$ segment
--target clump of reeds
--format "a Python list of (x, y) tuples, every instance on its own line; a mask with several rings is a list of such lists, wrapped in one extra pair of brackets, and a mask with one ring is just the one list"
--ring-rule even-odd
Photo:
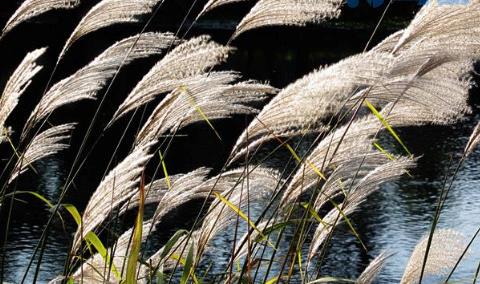
[[(221, 278), (227, 281), (258, 281), (264, 275), (264, 282), (289, 281), (297, 264), (301, 280), (339, 280), (317, 275), (310, 269), (317, 260), (321, 263), (337, 227), (343, 223), (361, 241), (350, 219), (364, 201), (383, 184), (397, 179), (415, 166), (416, 159), (394, 129), (400, 127), (455, 123), (470, 111), (467, 99), (472, 83), (469, 76), (473, 61), (477, 60), (480, 35), (480, 3), (475, 0), (464, 6), (441, 5), (433, 0), (424, 6), (407, 28), (392, 35), (370, 50), (344, 59), (335, 64), (317, 69), (280, 90), (265, 83), (242, 79), (241, 74), (233, 71), (215, 71), (214, 67), (226, 61), (233, 47), (214, 42), (206, 35), (185, 40), (170, 33), (142, 32), (115, 43), (82, 68), (48, 88), (26, 122), (19, 151), (13, 144), (15, 165), (2, 192), (1, 205), (7, 197), (8, 185), (37, 160), (67, 148), (65, 141), (75, 124), (70, 123), (43, 129), (48, 117), (60, 107), (85, 99), (95, 99), (124, 66), (138, 59), (165, 54), (136, 85), (117, 109), (106, 128), (140, 108), (162, 98), (136, 134), (130, 153), (104, 176), (81, 215), (72, 205), (62, 204), (72, 180), (68, 180), (53, 210), (49, 223), (62, 206), (73, 216), (78, 226), (63, 276), (53, 281), (118, 282), (123, 280), (154, 281), (176, 276), (176, 271), (183, 266), (180, 282), (199, 282), (197, 271), (216, 236), (233, 226), (234, 234), (228, 263)], [(184, 174), (169, 175), (160, 149), (167, 138), (174, 137), (179, 129), (197, 122), (204, 122), (218, 135), (211, 121), (241, 114), (257, 114), (237, 140), (220, 173), (201, 167)], [(232, 39), (246, 31), (273, 25), (304, 26), (339, 17), (342, 1), (287, 0), (283, 1), (259, 0), (238, 25)], [(462, 256), (463, 241), (456, 232), (448, 230), (435, 231), (433, 225), (431, 234), (416, 246), (402, 279), (402, 283), (414, 283), (426, 275), (439, 274), (453, 267)], [(74, 30), (58, 56), (57, 64), (74, 42), (91, 32), (119, 23), (137, 22), (164, 2), (153, 0), (103, 0), (90, 9)], [(41, 68), (36, 62), (46, 49), (42, 48), (28, 54), (7, 83), (0, 99), (0, 141), (12, 142), (5, 123), (21, 95)], [(200, 200), (202, 206), (190, 230), (177, 232), (168, 242), (151, 253), (139, 251), (168, 213), (193, 200)], [(262, 164), (252, 165), (249, 160), (264, 143), (273, 139), (288, 150), (297, 164), (292, 173), (284, 175)], [(81, 1), (42, 1), (26, 0), (3, 28), (5, 34), (26, 20), (50, 10), (61, 8), (75, 8)], [(98, 237), (111, 218), (121, 218), (127, 211), (139, 208), (136, 223), (105, 248)], [(355, 283), (372, 283), (390, 254), (382, 252), (359, 276)], [(319, 134), (304, 157), (286, 141), (292, 136)], [(378, 143), (380, 136), (392, 136), (401, 153), (390, 153)], [(155, 174), (145, 186), (142, 175), (157, 153), (160, 157)], [(209, 0), (197, 18), (211, 10), (240, 0)], [(479, 142), (477, 125), (465, 150), (465, 159)], [(281, 246), (287, 226), (295, 232), (283, 254)], [(267, 205), (257, 214), (251, 214), (251, 204), (264, 200)], [(152, 216), (143, 222), (144, 205), (157, 205)], [(279, 265), (281, 274), (269, 280), (269, 272), (274, 263)], [(254, 107), (274, 95), (273, 99), (260, 110)], [(23, 141), (34, 128), (40, 128), (30, 141)], [(91, 255), (86, 260), (82, 258), (88, 249)], [(165, 178), (157, 178), (160, 167)], [(453, 249), (447, 252), (443, 247), (446, 243)]]

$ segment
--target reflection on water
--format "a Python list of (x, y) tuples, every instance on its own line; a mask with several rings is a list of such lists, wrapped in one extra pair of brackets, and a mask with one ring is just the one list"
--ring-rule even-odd
[[(13, 210), (8, 239), (6, 248), (4, 265), (6, 281), (10, 281), (16, 283), (21, 281), (33, 251), (41, 235), (46, 219), (49, 214), (48, 207), (42, 201), (27, 195), (18, 195), (17, 198), (25, 202), (18, 201)], [(33, 176), (35, 174), (27, 173), (32, 177), (21, 180), (31, 181), (29, 183), (20, 182), (17, 186), (18, 190), (34, 190), (49, 200), (57, 200), (59, 193), (65, 174), (63, 166), (63, 159), (52, 157), (43, 160), (35, 164), (35, 169), (39, 176)], [(48, 236), (48, 242), (45, 251), (44, 260), (39, 272), (40, 280), (44, 281), (62, 273), (63, 269), (65, 254), (68, 250), (68, 242), (70, 238), (63, 229), (63, 224), (57, 219), (54, 224), (53, 229)], [(35, 273), (34, 269), (31, 269), (26, 281), (27, 284), (32, 281)], [(66, 227), (67, 231), (72, 231), (67, 222)], [(2, 235), (1, 242), (4, 240)]]

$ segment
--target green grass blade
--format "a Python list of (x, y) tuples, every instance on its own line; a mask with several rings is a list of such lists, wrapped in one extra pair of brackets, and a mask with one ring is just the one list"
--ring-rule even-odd
[[(15, 192), (10, 194), (6, 194), (5, 197), (7, 197), (20, 194), (26, 194), (31, 195), (35, 197), (44, 203), (51, 209), (55, 208), (54, 207), (54, 205), (46, 198), (42, 195), (36, 192), (32, 191), (17, 191)], [(62, 216), (59, 211), (57, 214), (62, 223), (63, 227), (64, 225), (64, 221)]]
[[(376, 148), (390, 160), (392, 161), (396, 160), (396, 158), (386, 150), (379, 144), (376, 142), (373, 143), (373, 144), (375, 147)], [(406, 173), (409, 177), (413, 177), (411, 173), (407, 170), (406, 169)]]
[(389, 160), (394, 161), (395, 159), (395, 157), (387, 151), (379, 144), (376, 142), (373, 143), (373, 144), (375, 147), (377, 149), (389, 159)]
[(159, 151), (159, 155), (161, 162), (162, 168), (166, 181), (168, 188), (171, 189), (171, 182), (170, 177), (168, 173), (167, 168), (165, 163), (164, 158), (160, 150)]
[[(281, 145), (285, 146), (287, 149), (298, 163), (300, 164), (302, 163), (302, 159), (300, 157), (290, 145), (286, 142), (282, 141), (282, 139), (273, 133), (261, 120), (257, 120), (260, 124), (264, 126), (269, 132), (280, 144)], [(305, 158), (305, 162), (321, 179), (326, 180), (326, 178), (324, 174), (311, 162), (306, 159)]]
[(263, 236), (257, 236), (254, 241), (257, 242), (261, 242), (265, 240), (267, 236), (274, 232), (284, 228), (289, 225), (295, 223), (291, 220), (283, 222), (282, 222), (266, 227), (263, 231)]
[(46, 198), (40, 194), (36, 192), (30, 191), (23, 191), (21, 192), (17, 191), (16, 194), (23, 193), (29, 194), (33, 196), (34, 196), (42, 201), (47, 204), (49, 208), (53, 208), (54, 205)]
[(367, 250), (367, 249), (365, 245), (361, 239), (359, 234), (358, 233), (355, 229), (351, 221), (350, 220), (343, 211), (338, 205), (339, 204), (335, 203), (332, 199), (329, 199), (330, 203), (332, 203), (337, 210), (340, 214), (347, 224), (349, 228), (354, 235), (358, 240), (366, 252)]
[(181, 86), (180, 89), (181, 91), (185, 92), (188, 96), (192, 105), (202, 118), (208, 125), (213, 131), (220, 141), (222, 141), (222, 139), (221, 137), (208, 118), (199, 105), (197, 104), (195, 99), (188, 89), (184, 86)]
[[(187, 264), (187, 259), (184, 258), (175, 253), (173, 253), (170, 257), (171, 259), (176, 260), (185, 267)], [(202, 282), (198, 279), (196, 275), (193, 267), (191, 267), (190, 272), (191, 277), (194, 283), (197, 284), (201, 284)], [(193, 266), (193, 265), (194, 264), (190, 265)], [(185, 274), (185, 271), (184, 272)], [(188, 281), (188, 278), (187, 279)]]
[(137, 273), (137, 264), (140, 252), (142, 241), (142, 232), (144, 209), (144, 204), (145, 200), (144, 195), (144, 179), (143, 174), (141, 180), (139, 191), (139, 207), (135, 225), (131, 247), (131, 249), (128, 257), (126, 275), (125, 284), (133, 284), (137, 283), (136, 275)]
[[(311, 162), (307, 160), (305, 160), (305, 162), (318, 176), (324, 180), (326, 180), (326, 178), (324, 174)], [(296, 160), (299, 164), (300, 162), (301, 164), (302, 160), (299, 156), (294, 150), (287, 142), (285, 145), (285, 146)]]
[(327, 227), (331, 226), (331, 225), (325, 222), (318, 214), (309, 203), (302, 203), (301, 206), (307, 210), (309, 210), (308, 211), (312, 217), (324, 226)]
[(107, 264), (110, 265), (111, 263), (112, 271), (113, 273), (116, 278), (117, 279), (121, 279), (121, 278), (120, 274), (115, 266), (111, 261), (110, 257), (105, 247), (101, 241), (98, 237), (94, 232), (90, 231), (86, 235), (84, 239), (93, 246), (102, 257)]
[(277, 281), (279, 281), (281, 277), (280, 276), (276, 276), (266, 281), (265, 284), (274, 284), (279, 282)]
[(384, 126), (403, 148), (406, 153), (410, 156), (412, 156), (411, 152), (408, 149), (397, 133), (394, 130), (382, 115), (369, 101), (365, 99), (365, 103), (366, 105), (370, 110), (380, 121)]
[[(300, 275), (303, 275), (303, 270), (302, 259), (302, 255), (301, 248), (297, 248), (297, 251), (296, 252), (298, 264)], [(303, 279), (303, 276), (302, 277)]]
[(166, 280), (164, 273), (160, 271), (157, 272), (157, 278), (156, 276), (157, 282), (155, 283), (160, 284), (165, 284)]
[[(5, 136), (8, 142), (8, 143), (14, 152), (18, 159), (21, 159), (22, 157), (22, 156), (17, 150), (15, 146), (11, 140), (7, 130), (5, 129), (7, 128), (3, 128), (4, 138)], [(38, 173), (31, 163), (28, 167), (31, 168), (34, 173), (38, 175)]]
[(186, 284), (192, 272), (193, 266), (193, 246), (190, 246), (187, 257), (184, 264), (184, 270), (182, 276), (180, 280), (180, 284)]
[(76, 207), (72, 204), (62, 204), (62, 205), (70, 214), (78, 226), (82, 225), (81, 224), (81, 216)]
[[(170, 253), (172, 249), (181, 237), (187, 234), (189, 232), (185, 230), (179, 230), (174, 233), (174, 234), (167, 242), (164, 246), (164, 248), (160, 256), (160, 260), (159, 263), (165, 259)], [(157, 271), (156, 275), (157, 275), (157, 283), (161, 283), (159, 282), (159, 277), (165, 280), (165, 275), (163, 271), (163, 267), (153, 267), (151, 268), (153, 272)], [(171, 258), (177, 260), (184, 266), (185, 262), (182, 258), (172, 255)]]
[(213, 192), (216, 197), (222, 202), (228, 206), (231, 209), (240, 217), (246, 221), (249, 225), (251, 227), (256, 231), (257, 231), (260, 236), (265, 239), (266, 239), (269, 246), (275, 249), (275, 247), (268, 239), (268, 237), (263, 234), (263, 233), (246, 214), (241, 211), (242, 210), (232, 203), (227, 199), (217, 192)]
[(168, 241), (165, 245), (160, 258), (161, 259), (163, 260), (169, 253), (173, 247), (182, 236), (188, 233), (188, 231), (184, 230), (179, 230), (175, 232), (175, 233)]

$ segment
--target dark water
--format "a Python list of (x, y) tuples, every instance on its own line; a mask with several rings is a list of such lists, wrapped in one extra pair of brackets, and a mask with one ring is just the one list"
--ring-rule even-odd
[[(412, 178), (403, 178), (397, 182), (387, 184), (369, 199), (353, 219), (368, 252), (364, 251), (353, 236), (344, 230), (337, 234), (323, 270), (323, 274), (352, 278), (358, 275), (372, 258), (384, 250), (395, 253), (388, 261), (377, 282), (382, 283), (394, 283), (399, 281), (409, 256), (416, 243), (428, 230), (445, 175), (451, 176), (453, 170), (447, 170), (452, 158), (457, 161), (479, 116), (478, 111), (463, 122), (451, 127), (410, 129), (402, 132), (402, 136), (411, 150), (422, 156)], [(356, 11), (346, 11), (355, 22), (343, 22), (320, 28), (292, 29), (294, 28), (264, 29), (243, 36), (233, 44), (239, 49), (223, 67), (241, 71), (248, 78), (266, 81), (277, 87), (282, 87), (320, 66), (362, 51), (381, 13), (381, 8), (357, 19)], [(0, 74), (0, 87), (27, 51), (46, 45), (51, 46), (45, 60), (46, 68), (37, 77), (7, 124), (19, 129), (34, 104), (40, 97), (58, 51), (81, 14), (65, 12), (55, 23), (32, 23), (22, 27), (0, 42), (0, 61), (3, 65)], [(221, 143), (213, 135), (205, 137), (210, 128), (200, 125), (189, 127), (183, 132), (189, 136), (174, 143), (167, 161), (171, 174), (186, 172), (200, 166), (221, 167), (235, 139), (251, 118), (238, 117), (229, 121), (216, 122), (215, 126), (224, 139)], [(5, 281), (16, 283), (20, 282), (50, 213), (48, 208), (32, 197), (18, 196), (20, 200), (15, 203), (3, 259)], [(51, 118), (55, 124), (76, 121), (81, 122), (72, 140), (72, 149), (57, 156), (46, 159), (34, 165), (39, 175), (25, 173), (17, 185), (17, 190), (33, 190), (53, 201), (57, 200), (85, 130), (96, 106), (96, 102), (84, 102), (63, 108)], [(440, 221), (440, 227), (456, 229), (470, 239), (479, 226), (480, 202), (479, 180), (480, 176), (480, 150), (472, 154), (459, 171)], [(84, 167), (79, 173), (65, 201), (74, 204), (81, 210), (98, 184), (122, 129), (121, 123), (103, 135), (89, 156)], [(55, 76), (54, 81), (65, 77), (86, 63), (112, 42), (136, 31), (138, 27), (126, 26), (98, 32), (80, 41), (74, 46)], [(66, 255), (75, 225), (67, 219), (65, 231), (60, 221), (55, 221), (47, 237), (47, 244), (39, 273), (39, 282), (43, 283), (62, 273)], [(158, 58), (151, 58), (125, 68), (113, 86), (109, 106), (103, 109), (97, 127), (109, 120), (115, 108)], [(480, 243), (476, 241), (453, 277), (461, 283), (471, 282), (479, 261)], [(377, 41), (400, 27), (413, 16), (414, 8), (397, 7), (373, 40)], [(226, 42), (230, 31), (209, 30), (200, 24), (189, 36), (207, 32), (220, 42)], [(226, 253), (215, 249), (209, 256), (219, 263), (226, 262)], [(131, 139), (121, 145), (115, 161), (119, 161), (128, 151)], [(213, 247), (227, 247), (228, 239), (217, 238)], [(0, 241), (4, 242), (4, 227), (6, 220), (2, 214)], [(14, 5), (2, 3), (6, 7), (0, 10), (7, 15)], [(33, 280), (35, 264), (27, 276), (26, 284)], [(162, 26), (161, 20), (156, 27), (163, 30), (176, 31), (171, 27)], [(2, 147), (1, 158), (8, 157), (8, 148)], [(91, 148), (95, 139), (88, 139), (87, 148)], [(168, 20), (182, 18), (169, 13)], [(101, 136), (100, 130), (95, 130), (92, 137)], [(221, 10), (215, 16), (223, 19)], [(80, 9), (86, 11), (89, 3)], [(276, 275), (275, 268), (271, 275)], [(170, 231), (159, 231), (166, 234)]]

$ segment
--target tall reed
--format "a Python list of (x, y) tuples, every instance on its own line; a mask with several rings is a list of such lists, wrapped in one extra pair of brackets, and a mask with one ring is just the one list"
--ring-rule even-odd
[[(408, 175), (418, 160), (397, 132), (398, 128), (429, 125), (448, 125), (459, 121), (471, 110), (467, 100), (473, 81), (470, 74), (479, 55), (480, 29), (480, 1), (474, 0), (465, 5), (444, 5), (434, 0), (428, 2), (405, 29), (392, 34), (370, 50), (346, 58), (332, 65), (321, 67), (280, 90), (266, 83), (243, 78), (239, 72), (214, 69), (228, 60), (229, 53), (235, 52), (234, 40), (245, 32), (268, 26), (284, 25), (302, 27), (340, 17), (343, 2), (334, 0), (258, 0), (243, 18), (225, 45), (215, 42), (207, 35), (189, 38), (170, 32), (144, 32), (164, 0), (102, 0), (86, 12), (57, 55), (56, 68), (76, 41), (88, 34), (115, 24), (141, 22), (144, 15), (152, 15), (139, 33), (121, 40), (106, 49), (85, 66), (47, 88), (21, 130), (20, 142), (16, 145), (6, 124), (20, 97), (42, 67), (37, 62), (46, 49), (40, 48), (28, 53), (8, 80), (0, 99), (0, 142), (11, 143), (13, 168), (2, 174), (9, 177), (2, 188), (0, 203), (1, 214), (7, 213), (7, 233), (15, 200), (16, 182), (25, 171), (39, 160), (69, 147), (66, 141), (77, 124), (69, 123), (47, 127), (51, 115), (66, 104), (103, 97), (97, 111), (108, 97), (101, 94), (105, 88), (107, 93), (122, 67), (139, 59), (162, 55), (160, 59), (136, 84), (101, 131), (133, 119), (138, 110), (151, 106), (153, 110), (144, 118), (133, 136), (129, 153), (115, 165), (109, 165), (81, 215), (75, 207), (64, 200), (82, 166), (83, 142), (58, 199), (47, 204), (55, 204), (22, 281), (38, 256), (34, 281), (40, 269), (51, 223), (61, 208), (66, 208), (78, 225), (73, 237), (63, 275), (51, 281), (96, 283), (113, 282), (201, 282), (203, 278), (214, 281), (280, 283), (300, 280), (304, 283), (340, 282), (373, 283), (390, 255), (387, 251), (374, 259), (356, 279), (341, 279), (324, 275), (315, 267), (321, 267), (337, 229), (343, 225), (364, 245), (351, 219), (365, 201), (384, 184)], [(213, 121), (240, 115), (255, 116), (237, 139), (220, 172), (201, 167), (182, 174), (169, 175), (165, 159), (180, 130), (195, 123), (204, 123), (221, 139)], [(430, 233), (417, 244), (400, 283), (420, 283), (424, 275), (441, 275), (456, 266), (468, 249), (462, 236), (450, 229), (435, 230), (435, 220)], [(81, 1), (44, 1), (26, 0), (8, 21), (3, 30), (3, 36), (31, 18), (55, 9), (75, 9)], [(200, 209), (191, 212), (193, 225), (172, 235), (169, 241), (161, 244), (150, 242), (167, 215), (193, 201), (200, 202)], [(215, 249), (215, 236), (227, 234), (232, 246), (228, 248), (228, 262), (221, 264), (222, 273), (211, 273), (205, 266), (205, 255)], [(265, 157), (257, 154), (267, 142), (278, 142), (277, 150), (286, 149), (294, 165), (281, 171), (271, 168), (267, 162), (272, 152)], [(126, 230), (114, 233), (114, 222), (122, 222), (129, 210), (140, 208), (135, 224), (126, 222)], [(198, 20), (216, 7), (232, 4), (241, 0), (209, 0), (195, 19)], [(316, 134), (315, 140), (300, 155), (298, 147), (291, 147), (290, 139)], [(480, 140), (477, 126), (465, 149), (463, 160), (472, 152)], [(399, 151), (391, 152), (381, 145), (382, 138), (390, 138)], [(114, 161), (117, 150), (125, 140), (122, 135), (109, 162)], [(144, 206), (156, 206), (151, 217), (144, 213)], [(88, 139), (96, 117), (92, 117), (84, 142)], [(439, 203), (438, 215), (447, 196), (448, 188)], [(275, 264), (280, 275), (271, 276), (270, 271)], [(116, 238), (103, 244), (105, 233)], [(153, 170), (145, 185), (142, 175)], [(293, 232), (289, 238), (284, 235), (286, 231)], [(3, 209), (9, 199), (9, 210)], [(204, 269), (205, 277), (198, 275)]]

